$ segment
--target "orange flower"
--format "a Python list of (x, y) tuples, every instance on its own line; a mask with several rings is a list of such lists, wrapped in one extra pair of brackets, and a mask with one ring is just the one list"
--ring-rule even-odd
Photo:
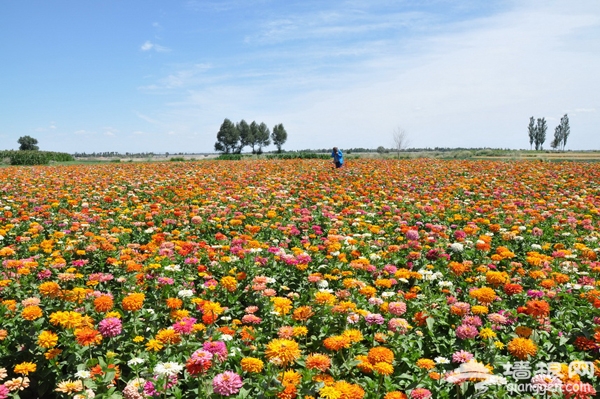
[(521, 360), (525, 360), (529, 356), (534, 356), (537, 352), (537, 347), (534, 342), (527, 338), (518, 337), (510, 341), (507, 347), (508, 350), (511, 355)]
[(302, 306), (296, 309), (295, 309), (293, 313), (292, 318), (297, 321), (304, 321), (310, 318), (314, 313), (311, 307), (309, 306)]
[(267, 359), (273, 363), (284, 367), (294, 362), (301, 354), (298, 343), (292, 340), (286, 339), (272, 339), (267, 345), (265, 352)]
[(478, 288), (471, 291), (470, 291), (469, 295), (479, 301), (480, 303), (485, 304), (489, 304), (494, 301), (495, 297), (496, 299), (496, 294), (494, 290), (488, 287), (481, 287), (483, 288)]
[(550, 311), (550, 307), (548, 303), (544, 300), (529, 300), (526, 305), (526, 313), (532, 316), (537, 317), (545, 317), (549, 315)]
[(38, 289), (43, 296), (47, 296), (53, 298), (59, 297), (61, 293), (61, 289), (59, 285), (55, 282), (49, 281), (50, 282), (45, 282), (39, 285)]
[(384, 399), (408, 399), (408, 396), (402, 392), (398, 391), (390, 391), (392, 392), (388, 392), (385, 396)]
[(307, 356), (305, 364), (308, 369), (315, 369), (319, 370), (323, 372), (327, 371), (331, 365), (331, 360), (328, 355), (316, 353), (311, 355)]
[(43, 314), (41, 308), (38, 306), (28, 306), (23, 309), (21, 315), (25, 320), (32, 321), (42, 317)]
[(162, 329), (160, 330), (159, 330), (155, 337), (155, 339), (163, 344), (177, 344), (181, 342), (181, 338), (180, 334), (176, 331), (172, 329)]
[(88, 327), (79, 328), (75, 329), (74, 333), (76, 340), (80, 345), (85, 346), (98, 345), (102, 340), (102, 336), (99, 331)]
[(381, 346), (377, 346), (370, 349), (367, 356), (369, 362), (373, 364), (381, 362), (393, 363), (394, 359), (394, 353), (389, 349), (385, 347)]
[(341, 335), (329, 337), (323, 341), (324, 346), (329, 350), (334, 351), (338, 351), (345, 348), (349, 348), (351, 345), (351, 341), (349, 337)]
[(96, 312), (106, 312), (111, 311), (114, 305), (113, 300), (109, 295), (100, 295), (100, 296), (94, 299), (94, 307)]
[(385, 376), (393, 374), (394, 370), (393, 366), (389, 363), (385, 362), (378, 362), (373, 365), (373, 371)]
[(122, 306), (124, 310), (129, 311), (136, 311), (142, 309), (144, 300), (145, 300), (145, 295), (142, 293), (133, 293), (126, 296), (122, 301)]
[(223, 286), (226, 290), (230, 292), (234, 292), (237, 288), (237, 282), (235, 278), (231, 276), (224, 276), (220, 281), (221, 286)]
[(435, 363), (433, 360), (424, 358), (420, 358), (416, 363), (417, 367), (428, 370), (435, 368)]

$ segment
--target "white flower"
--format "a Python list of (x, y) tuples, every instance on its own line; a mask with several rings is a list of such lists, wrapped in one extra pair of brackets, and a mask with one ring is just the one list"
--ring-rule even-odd
[(155, 367), (153, 371), (157, 374), (160, 375), (166, 375), (171, 376), (176, 375), (183, 370), (183, 365), (173, 362), (167, 362), (163, 363), (158, 363)]
[(437, 363), (435, 364), (449, 364), (450, 362), (450, 360), (449, 359), (445, 357), (440, 356), (435, 358), (434, 357), (434, 361)]
[(532, 244), (531, 247), (532, 249), (537, 250), (541, 250), (542, 248), (542, 246), (538, 244)]
[(183, 289), (185, 290), (181, 290), (178, 292), (178, 296), (182, 298), (186, 298), (194, 296), (193, 295), (193, 291), (189, 289)]
[(453, 286), (453, 283), (449, 281), (440, 281), (439, 283), (438, 281), (438, 286), (443, 287), (449, 287)]
[(461, 252), (465, 249), (464, 248), (463, 244), (459, 243), (453, 243), (450, 245), (450, 249), (455, 252)]
[(388, 291), (389, 292), (384, 292), (380, 295), (384, 298), (387, 298), (395, 296), (397, 294), (394, 292)]
[(145, 361), (144, 359), (137, 357), (135, 357), (131, 359), (126, 363), (130, 366), (139, 365), (144, 363)]
[(329, 284), (328, 283), (326, 280), (319, 280), (317, 283), (317, 287), (321, 289), (323, 289), (327, 288)]
[(165, 270), (172, 271), (181, 271), (181, 266), (173, 264), (165, 266)]
[(90, 371), (84, 370), (80, 370), (74, 375), (78, 378), (83, 379), (89, 378), (91, 374)]
[(233, 336), (228, 334), (222, 334), (221, 336), (221, 340), (224, 341), (231, 341), (233, 338)]

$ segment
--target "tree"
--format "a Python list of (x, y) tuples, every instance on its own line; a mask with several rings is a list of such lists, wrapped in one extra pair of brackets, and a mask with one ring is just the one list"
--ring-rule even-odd
[(400, 127), (397, 127), (393, 132), (393, 148), (398, 152), (398, 159), (400, 156), (400, 152), (407, 148), (410, 143), (408, 136), (406, 131)]
[(377, 146), (376, 152), (380, 154), (384, 154), (386, 151), (385, 147), (381, 146), (379, 146), (378, 148)]
[(547, 124), (545, 118), (538, 118), (537, 120), (535, 140), (534, 139), (536, 151), (537, 150), (542, 150), (544, 142), (545, 142), (547, 129)]
[(560, 124), (562, 131), (562, 148), (563, 152), (566, 145), (568, 137), (570, 134), (570, 129), (568, 116), (566, 113), (561, 119)]
[(285, 129), (284, 128), (283, 124), (279, 124), (274, 126), (273, 129), (271, 136), (273, 141), (273, 145), (277, 146), (278, 151), (276, 152), (281, 153), (282, 151), (281, 146), (286, 142), (287, 138), (287, 133)]
[(528, 127), (529, 140), (530, 144), (530, 149), (532, 149), (532, 146), (535, 140), (536, 135), (535, 120), (533, 116), (530, 119)]
[(562, 125), (560, 124), (555, 128), (554, 137), (551, 143), (551, 149), (555, 149), (561, 145), (562, 141)]
[(270, 131), (265, 123), (261, 123), (261, 124), (256, 126), (257, 132), (254, 138), (256, 143), (258, 146), (257, 154), (262, 154), (262, 148), (267, 146), (271, 144), (270, 137)]
[(235, 149), (238, 143), (240, 136), (238, 131), (235, 126), (230, 120), (226, 118), (222, 124), (217, 135), (217, 141), (214, 146), (215, 150), (228, 154), (232, 153)]
[(18, 139), (18, 144), (20, 144), (19, 150), (35, 150), (35, 151), (39, 150), (38, 144), (38, 140), (34, 138), (27, 135), (23, 136)]
[(234, 152), (240, 154), (243, 148), (251, 144), (253, 140), (252, 137), (252, 132), (249, 126), (246, 121), (242, 119), (237, 125), (236, 123), (236, 129), (239, 135), (239, 141), (237, 147)]

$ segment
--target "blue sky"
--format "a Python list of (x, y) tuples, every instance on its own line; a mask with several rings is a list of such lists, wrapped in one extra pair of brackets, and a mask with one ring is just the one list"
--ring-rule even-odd
[(18, 149), (17, 139), (25, 134), (38, 138), (40, 149), (70, 152), (118, 151), (123, 152), (212, 152), (217, 132), (224, 119), (264, 122), (270, 127), (283, 122), (289, 137), (283, 149), (377, 147), (391, 147), (394, 129), (405, 129), (412, 147), (466, 147), (529, 148), (527, 125), (531, 115), (548, 119), (547, 149), (560, 118), (568, 112), (571, 128), (567, 149), (600, 149), (600, 2), (596, 0), (351, 0), (343, 1), (207, 0), (163, 1), (149, 0), (105, 1), (26, 0), (0, 2), (0, 135), (1, 149)]

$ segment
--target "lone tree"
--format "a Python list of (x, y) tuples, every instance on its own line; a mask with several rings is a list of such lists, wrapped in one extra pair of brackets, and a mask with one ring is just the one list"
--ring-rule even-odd
[(554, 149), (558, 149), (563, 151), (567, 141), (567, 139), (570, 133), (570, 129), (569, 122), (567, 114), (565, 114), (561, 119), (560, 123), (555, 129), (554, 138), (550, 146)]
[(38, 144), (38, 140), (27, 135), (23, 136), (18, 139), (18, 143), (20, 144), (19, 150), (32, 150), (36, 151), (39, 150)]
[(217, 135), (217, 141), (214, 146), (215, 150), (222, 152), (226, 154), (230, 154), (237, 148), (240, 135), (234, 124), (230, 120), (226, 118), (222, 124)]
[(546, 139), (547, 125), (545, 118), (538, 118), (537, 121), (535, 139), (534, 138), (535, 148), (537, 150), (541, 150), (543, 149), (543, 145)]
[(287, 133), (282, 123), (274, 126), (271, 135), (273, 142), (274, 145), (277, 146), (277, 152), (280, 153), (282, 152), (281, 146), (286, 142), (287, 138)]
[(528, 132), (530, 145), (530, 149), (532, 149), (532, 146), (535, 140), (536, 134), (535, 120), (533, 116), (529, 118), (530, 119), (528, 127)]
[(393, 147), (397, 152), (399, 159), (401, 151), (407, 148), (410, 143), (407, 132), (403, 129), (401, 127), (397, 127), (393, 132)]

